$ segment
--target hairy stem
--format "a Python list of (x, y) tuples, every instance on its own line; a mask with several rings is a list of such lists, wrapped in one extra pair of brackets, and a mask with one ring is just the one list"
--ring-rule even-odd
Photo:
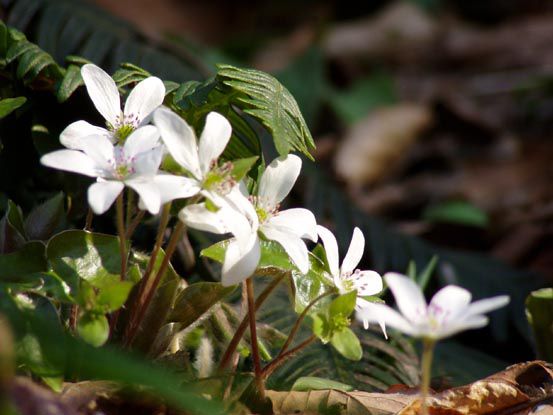
[(257, 335), (255, 313), (255, 303), (252, 277), (245, 280), (247, 292), (248, 308), (249, 322), (251, 337), (251, 349), (254, 368), (256, 386), (261, 399), (263, 399), (265, 395), (264, 386), (264, 382), (262, 376), (262, 372)]
[(127, 191), (126, 210), (126, 219), (125, 226), (127, 230), (130, 226), (131, 219), (133, 214), (134, 202), (134, 193), (132, 189), (128, 187)]
[(185, 228), (183, 222), (178, 221), (174, 228), (166, 249), (165, 255), (152, 283), (147, 290), (143, 303), (138, 310), (134, 326), (131, 329), (128, 337), (126, 341), (126, 345), (131, 345), (139, 327), (153, 297), (157, 287), (168, 267), (172, 256), (183, 233)]
[(144, 306), (145, 300), (150, 287), (149, 281), (160, 250), (162, 245), (164, 236), (170, 217), (170, 212), (171, 204), (167, 203), (163, 208), (154, 245), (152, 249), (148, 263), (138, 288), (137, 300), (131, 308), (129, 321), (125, 333), (125, 339), (129, 340), (130, 334), (134, 331), (137, 324), (137, 314), (140, 314), (141, 310)]
[(135, 216), (130, 224), (127, 228), (126, 236), (128, 240), (129, 239), (130, 239), (134, 233), (134, 232), (141, 221), (145, 214), (145, 210), (140, 210)]
[(313, 306), (319, 301), (323, 298), (333, 294), (336, 291), (327, 291), (314, 299), (306, 306), (302, 312), (298, 317), (292, 329), (289, 334), (287, 339), (281, 349), (276, 359), (285, 353), (298, 331), (300, 327), (303, 320)]
[(432, 362), (433, 356), (433, 352), (435, 344), (435, 340), (423, 339), (423, 347), (421, 367), (421, 383), (420, 388), (422, 403), (422, 415), (428, 415), (428, 408), (427, 399), (429, 395)]
[[(219, 371), (223, 371), (231, 362), (237, 348), (249, 324), (249, 313), (246, 313), (225, 351), (218, 368)], [(255, 311), (257, 311), (273, 290), (277, 287), (280, 282), (288, 273), (282, 273), (281, 275), (273, 279), (271, 282), (258, 297), (255, 302)]]
[(119, 239), (120, 244), (121, 264), (121, 280), (124, 280), (126, 278), (127, 258), (127, 253), (126, 234), (125, 230), (124, 209), (123, 192), (117, 197), (116, 204), (117, 228)]
[(92, 223), (94, 214), (91, 208), (89, 208), (86, 216), (84, 230), (87, 231), (91, 231), (92, 229)]
[(318, 338), (314, 335), (312, 335), (306, 339), (293, 348), (288, 351), (284, 353), (279, 355), (267, 365), (263, 368), (262, 373), (263, 380), (267, 378), (280, 366), (289, 358), (296, 354), (306, 347), (313, 343)]

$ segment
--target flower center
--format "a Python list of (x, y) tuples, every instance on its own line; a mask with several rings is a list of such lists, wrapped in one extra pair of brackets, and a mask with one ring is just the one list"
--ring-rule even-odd
[(134, 162), (134, 157), (128, 158), (124, 153), (123, 149), (120, 147), (116, 147), (115, 152), (115, 158), (112, 160), (110, 160), (110, 164), (112, 165), (115, 178), (122, 180), (135, 173)]
[(129, 135), (139, 126), (140, 121), (137, 114), (129, 113), (131, 114), (123, 114), (116, 117), (116, 121), (113, 125), (109, 123), (107, 125), (109, 130), (113, 132), (117, 140), (120, 144), (124, 142)]
[(204, 189), (213, 191), (221, 195), (225, 195), (229, 193), (236, 184), (236, 182), (231, 175), (233, 169), (233, 165), (231, 162), (227, 162), (218, 167), (215, 162), (213, 162), (210, 170), (207, 174), (203, 181), (202, 186)]
[(279, 204), (273, 207), (269, 207), (269, 204), (260, 197), (252, 195), (248, 198), (254, 206), (256, 212), (258, 217), (259, 223), (263, 223), (272, 217), (278, 214), (280, 206)]

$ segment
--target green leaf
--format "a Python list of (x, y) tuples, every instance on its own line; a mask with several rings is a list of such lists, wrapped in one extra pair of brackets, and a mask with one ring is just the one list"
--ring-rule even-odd
[(311, 159), (310, 150), (316, 148), (312, 137), (296, 102), (288, 90), (274, 77), (258, 70), (238, 68), (230, 65), (218, 65), (217, 78), (223, 83), (239, 94), (233, 98), (233, 102), (264, 125), (272, 135), (277, 150), (280, 155), (285, 155), (292, 151), (296, 150), (301, 152)]
[(207, 282), (199, 282), (189, 286), (179, 293), (176, 299), (172, 310), (167, 319), (167, 322), (177, 322), (181, 323), (183, 329), (192, 324), (210, 310), (211, 308), (225, 297), (235, 290), (236, 286), (224, 287), (219, 283)]
[(40, 205), (36, 206), (27, 217), (24, 224), (25, 229), (28, 239), (44, 240), (50, 237), (64, 218), (65, 218), (64, 201), (64, 195), (60, 192)]
[(438, 256), (434, 255), (420, 274), (416, 277), (416, 281), (423, 292), (425, 290), (432, 275), (438, 263)]
[(47, 256), (54, 272), (58, 275), (74, 290), (78, 289), (79, 281), (82, 279), (99, 289), (120, 279), (121, 261), (118, 238), (114, 236), (80, 230), (68, 230), (60, 233), (51, 238), (47, 245)]
[[(9, 301), (0, 301), (0, 310), (9, 320), (16, 333), (21, 337), (28, 333), (32, 333), (40, 343), (41, 352), (50, 363), (57, 373), (63, 373), (66, 378), (97, 379), (122, 383), (128, 386), (146, 388), (156, 396), (166, 400), (168, 404), (187, 413), (202, 414), (224, 414), (222, 407), (218, 402), (201, 397), (200, 393), (194, 390), (193, 385), (183, 383), (181, 377), (170, 371), (146, 361), (125, 353), (121, 349), (106, 346), (99, 348), (92, 347), (76, 337), (67, 334), (51, 322), (40, 316), (20, 311)], [(0, 299), (8, 300), (2, 292)]]
[(357, 81), (349, 88), (346, 91), (336, 92), (331, 97), (330, 104), (341, 119), (348, 124), (353, 124), (366, 116), (371, 111), (379, 107), (392, 104), (397, 101), (396, 94), (392, 78), (386, 74), (382, 73), (378, 73), (368, 78)]
[(553, 325), (553, 288), (545, 288), (531, 292), (526, 299), (526, 315), (534, 336), (537, 352), (537, 358), (553, 362), (553, 337), (551, 332)]
[(330, 341), (331, 345), (344, 357), (350, 360), (357, 361), (361, 359), (363, 355), (363, 351), (359, 340), (353, 331), (349, 327), (345, 327), (339, 331), (334, 333)]
[(21, 96), (21, 97), (10, 98), (0, 99), (0, 119), (5, 117), (15, 110), (23, 105), (27, 101), (26, 97)]
[(37, 241), (33, 241), (26, 244), (18, 251), (8, 254), (0, 255), (0, 282), (5, 283), (15, 283), (24, 280), (25, 276), (31, 274), (47, 270), (48, 267), (45, 255), (45, 247), (43, 243)]
[(104, 312), (112, 312), (122, 307), (128, 298), (134, 283), (130, 281), (116, 281), (108, 285), (103, 286), (98, 293), (96, 300), (96, 307)]
[(430, 222), (440, 222), (479, 227), (486, 227), (488, 224), (488, 216), (484, 211), (469, 203), (464, 201), (449, 201), (426, 208), (422, 214), (424, 219)]
[(297, 379), (292, 387), (291, 391), (299, 391), (320, 390), (331, 389), (344, 391), (348, 392), (354, 390), (353, 386), (347, 384), (324, 378), (306, 376), (308, 377), (301, 377)]
[(78, 319), (77, 328), (77, 332), (82, 339), (93, 346), (98, 347), (104, 344), (108, 340), (109, 334), (109, 324), (106, 316), (102, 314), (90, 313), (86, 312)]
[[(261, 256), (257, 271), (262, 272), (270, 273), (274, 270), (292, 271), (297, 270), (280, 244), (276, 242), (272, 241), (261, 240)], [(223, 263), (228, 244), (228, 240), (224, 240), (202, 250), (200, 254), (201, 255), (221, 263)]]
[[(305, 308), (309, 304), (319, 296), (331, 289), (332, 286), (324, 275), (325, 270), (323, 262), (319, 258), (312, 254), (309, 255), (310, 264), (310, 268), (307, 274), (305, 275), (295, 271), (292, 272), (292, 279), (294, 283), (295, 290), (294, 303), (294, 308), (297, 313), (301, 313)], [(311, 310), (315, 311), (320, 308), (320, 303), (313, 306)]]
[(332, 301), (329, 307), (329, 314), (332, 319), (337, 318), (349, 317), (353, 311), (354, 311), (357, 297), (357, 291), (352, 291), (346, 294), (341, 295)]
[(14, 204), (11, 200), (9, 200), (7, 210), (0, 222), (0, 252), (5, 253), (13, 252), (21, 248), (25, 244), (26, 238), (23, 224), (22, 213), (18, 206)]
[(79, 66), (75, 65), (69, 65), (66, 72), (64, 77), (57, 91), (57, 98), (58, 102), (62, 103), (66, 101), (80, 86), (84, 84), (81, 74)]
[(237, 159), (232, 161), (233, 168), (231, 174), (232, 178), (237, 182), (241, 181), (244, 177), (250, 170), (259, 158), (257, 155), (252, 157)]

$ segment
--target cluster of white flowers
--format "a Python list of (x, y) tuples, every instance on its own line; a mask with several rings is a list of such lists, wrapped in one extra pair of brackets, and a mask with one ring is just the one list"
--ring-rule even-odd
[[(383, 289), (383, 280), (377, 272), (355, 269), (363, 256), (365, 242), (361, 230), (355, 227), (349, 249), (340, 267), (336, 237), (327, 229), (317, 224), (313, 213), (303, 208), (280, 210), (280, 204), (292, 189), (300, 173), (302, 162), (295, 154), (277, 158), (270, 163), (259, 180), (256, 195), (250, 195), (243, 182), (236, 182), (232, 175), (232, 163), (217, 163), (230, 139), (232, 130), (229, 120), (214, 111), (207, 115), (203, 131), (198, 141), (193, 129), (181, 117), (162, 105), (165, 94), (163, 82), (154, 76), (139, 82), (129, 94), (122, 111), (118, 89), (113, 79), (99, 67), (89, 64), (83, 66), (81, 73), (89, 95), (98, 112), (105, 118), (107, 129), (82, 121), (73, 122), (61, 134), (60, 141), (67, 148), (44, 155), (41, 160), (44, 165), (97, 178), (87, 191), (90, 208), (97, 214), (105, 213), (127, 185), (139, 195), (139, 207), (157, 215), (162, 205), (172, 200), (197, 196), (199, 202), (185, 206), (178, 216), (188, 227), (218, 234), (231, 234), (222, 267), (222, 285), (234, 285), (253, 275), (260, 261), (262, 239), (274, 241), (281, 245), (299, 271), (306, 275), (310, 265), (305, 239), (316, 243), (319, 237), (323, 243), (330, 272), (325, 274), (330, 284), (334, 285), (340, 294), (357, 291), (356, 307), (358, 315), (367, 328), (369, 322), (378, 322), (384, 333), (386, 324), (410, 334), (425, 336), (441, 336), (461, 328), (477, 327), (486, 323), (482, 313), (506, 304), (505, 297), (467, 307), (471, 295), (458, 287), (447, 287), (438, 293), (428, 308), (418, 288), (405, 277), (390, 275), (386, 280), (407, 320), (385, 305), (371, 303), (363, 297), (378, 295)], [(171, 174), (160, 169), (163, 159), (168, 154), (186, 171), (185, 175)], [(444, 328), (447, 320), (456, 322)]]

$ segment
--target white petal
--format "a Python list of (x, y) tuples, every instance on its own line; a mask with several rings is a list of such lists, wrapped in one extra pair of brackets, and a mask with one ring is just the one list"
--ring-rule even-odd
[(302, 239), (293, 234), (284, 232), (283, 231), (268, 224), (263, 224), (260, 228), (261, 231), (267, 239), (278, 242), (284, 249), (292, 261), (298, 268), (302, 274), (306, 274), (309, 270), (309, 266), (308, 251), (306, 246)]
[[(378, 314), (378, 309), (372, 309), (373, 303), (358, 297), (356, 301), (356, 317), (361, 320), (362, 320), (364, 328), (367, 329), (369, 328), (368, 314), (372, 314), (377, 321), (386, 339), (388, 339), (385, 320)], [(360, 315), (359, 312), (364, 309), (366, 310)]]
[(340, 276), (339, 267), (339, 258), (337, 241), (335, 237), (331, 231), (321, 225), (317, 225), (317, 232), (322, 240), (325, 249), (326, 255), (329, 265), (330, 271), (333, 276)]
[(124, 150), (125, 156), (131, 158), (141, 153), (152, 149), (160, 144), (159, 139), (159, 130), (154, 126), (148, 125), (139, 128), (132, 132), (125, 141), (123, 148)]
[(100, 113), (110, 124), (114, 125), (122, 113), (121, 110), (119, 93), (116, 85), (112, 78), (107, 73), (97, 66), (92, 64), (85, 64), (81, 70), (81, 74), (90, 97), (95, 107)]
[(231, 241), (228, 245), (222, 269), (222, 280), (221, 282), (223, 286), (230, 286), (238, 283), (252, 276), (256, 269), (260, 258), (261, 252), (259, 243), (259, 239), (255, 236), (252, 240), (247, 249), (242, 251), (236, 241)]
[(489, 320), (486, 316), (479, 315), (477, 316), (472, 316), (468, 318), (461, 320), (453, 322), (450, 324), (443, 326), (434, 333), (429, 335), (437, 340), (438, 340), (466, 330), (473, 329), (482, 328), (488, 324)]
[(162, 146), (160, 146), (147, 151), (140, 153), (134, 157), (133, 166), (135, 176), (148, 176), (152, 177), (157, 173), (163, 157), (163, 150)]
[(430, 302), (428, 308), (430, 314), (436, 319), (441, 322), (442, 321), (455, 319), (463, 313), (466, 309), (471, 300), (472, 295), (469, 291), (461, 287), (453, 285), (449, 285), (439, 290), (433, 297)]
[(161, 137), (169, 152), (176, 162), (186, 169), (198, 179), (202, 180), (202, 175), (200, 169), (198, 155), (198, 148), (194, 131), (184, 120), (167, 108), (162, 107), (155, 111), (153, 116), (154, 124), (158, 127)]
[(420, 334), (417, 328), (411, 324), (404, 317), (387, 305), (371, 303), (369, 307), (365, 307), (357, 311), (356, 316), (364, 322), (371, 323), (381, 323), (389, 327), (392, 327), (408, 335), (417, 336)]
[(81, 174), (93, 177), (98, 177), (99, 169), (95, 162), (87, 155), (77, 150), (59, 150), (43, 155), (40, 161), (43, 165), (57, 169)]
[(474, 316), (486, 313), (502, 307), (508, 304), (510, 300), (509, 296), (505, 295), (497, 296), (476, 301), (470, 304), (467, 309), (467, 316)]
[(124, 188), (124, 183), (117, 181), (102, 181), (92, 184), (88, 189), (88, 201), (91, 208), (95, 214), (102, 214), (107, 211)]
[(212, 212), (205, 207), (205, 203), (201, 203), (185, 206), (179, 213), (179, 219), (183, 221), (188, 226), (195, 229), (220, 234), (230, 233), (230, 229), (225, 220), (225, 216), (220, 214), (220, 210), (216, 212)]
[(82, 138), (80, 144), (84, 153), (91, 158), (102, 171), (101, 174), (106, 177), (111, 175), (113, 170), (115, 154), (114, 153), (114, 146), (108, 138), (104, 136), (90, 136)]
[(207, 116), (204, 128), (199, 141), (199, 159), (201, 171), (205, 175), (210, 169), (211, 163), (218, 159), (218, 158), (225, 148), (231, 136), (232, 128), (228, 120), (223, 116), (215, 112), (210, 112)]
[(381, 276), (377, 272), (370, 270), (364, 270), (355, 273), (351, 275), (348, 279), (352, 280), (354, 286), (357, 291), (358, 296), (369, 296), (377, 294), (381, 292), (383, 288), (383, 284)]
[(166, 174), (159, 174), (154, 177), (153, 180), (159, 191), (161, 199), (161, 203), (164, 204), (172, 200), (191, 197), (199, 192), (200, 188), (197, 181), (191, 178)]
[(161, 198), (157, 187), (155, 183), (151, 180), (146, 180), (133, 179), (129, 180), (126, 180), (125, 183), (127, 185), (137, 192), (140, 198), (142, 205), (146, 207), (149, 212), (154, 215), (158, 213), (160, 209), (161, 203)]
[(124, 107), (124, 114), (127, 116), (133, 115), (138, 117), (139, 123), (146, 118), (157, 108), (163, 103), (165, 92), (165, 87), (162, 81), (156, 77), (148, 77), (137, 84), (129, 94)]
[(302, 162), (298, 156), (291, 154), (285, 157), (279, 157), (272, 161), (263, 174), (260, 181), (258, 195), (266, 207), (271, 208), (276, 207), (288, 194), (294, 185), (300, 173)]
[(315, 217), (312, 212), (307, 209), (301, 208), (294, 208), (278, 212), (275, 216), (270, 217), (269, 221), (270, 225), (297, 236), (298, 237), (308, 239), (314, 242), (317, 240), (317, 226)]
[(359, 228), (355, 226), (353, 233), (351, 241), (347, 252), (345, 257), (344, 257), (340, 271), (343, 273), (348, 273), (353, 272), (359, 263), (362, 257), (364, 252), (365, 240), (363, 234)]
[(112, 134), (107, 130), (103, 128), (95, 126), (85, 121), (82, 120), (72, 123), (64, 129), (60, 135), (60, 140), (61, 144), (70, 149), (83, 150), (80, 144), (83, 137), (98, 135), (108, 137), (106, 138), (112, 139)]
[(419, 323), (426, 320), (426, 312), (427, 306), (423, 295), (416, 283), (406, 276), (396, 273), (390, 273), (384, 274), (384, 279), (390, 288), (394, 296), (397, 305), (401, 313), (410, 321), (415, 323)]

